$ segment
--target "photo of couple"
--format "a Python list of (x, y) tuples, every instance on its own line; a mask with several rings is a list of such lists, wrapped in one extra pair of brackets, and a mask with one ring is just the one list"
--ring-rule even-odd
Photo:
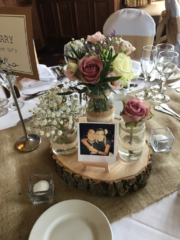
[(114, 124), (101, 124), (103, 123), (97, 124), (81, 123), (79, 124), (80, 128), (80, 154), (85, 155), (92, 155), (109, 156), (113, 156), (114, 154)]

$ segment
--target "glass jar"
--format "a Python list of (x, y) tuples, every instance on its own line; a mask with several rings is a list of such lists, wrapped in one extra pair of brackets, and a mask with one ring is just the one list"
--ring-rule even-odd
[(135, 127), (126, 127), (125, 123), (122, 119), (119, 125), (119, 132), (118, 143), (119, 141), (118, 151), (121, 158), (122, 159), (127, 162), (135, 161), (139, 160), (139, 159), (142, 154), (143, 149), (145, 142), (145, 123), (142, 124), (142, 125)]
[(111, 92), (107, 92), (106, 94), (106, 98), (105, 99), (104, 95), (100, 95), (99, 97), (95, 96), (93, 96), (88, 100), (86, 109), (87, 111), (99, 113), (108, 111), (113, 108), (114, 103), (113, 105), (113, 100)]
[(64, 122), (64, 126), (62, 130), (62, 134), (61, 136), (57, 136), (57, 135), (52, 137), (51, 140), (52, 151), (57, 155), (61, 155), (63, 156), (67, 155), (71, 155), (75, 153), (76, 153), (78, 144), (77, 135), (77, 125), (74, 121), (72, 128), (70, 129), (68, 129), (68, 125), (65, 123)]

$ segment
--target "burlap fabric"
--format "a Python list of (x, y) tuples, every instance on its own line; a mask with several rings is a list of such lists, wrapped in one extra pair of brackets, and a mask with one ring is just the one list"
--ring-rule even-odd
[[(137, 212), (156, 201), (176, 191), (177, 187), (180, 182), (180, 162), (179, 158), (180, 150), (179, 146), (180, 140), (180, 122), (176, 119), (166, 114), (160, 113), (153, 110), (156, 103), (151, 100), (149, 102), (152, 107), (152, 111), (155, 115), (152, 119), (148, 121), (146, 125), (147, 139), (149, 139), (150, 129), (165, 127), (169, 127), (175, 137), (175, 141), (171, 152), (167, 153), (154, 153), (152, 158), (153, 162), (152, 172), (147, 185), (143, 188), (122, 198), (118, 197), (114, 198), (93, 195), (89, 192), (80, 191), (66, 184), (56, 173), (52, 163), (49, 148), (49, 141), (43, 137), (41, 147), (30, 153), (22, 153), (15, 150), (14, 145), (17, 139), (21, 137), (23, 133), (21, 126), (18, 126), (0, 131), (0, 144), (1, 148), (0, 157), (1, 162), (0, 173), (0, 240), (11, 240), (18, 239), (27, 240), (34, 224), (41, 214), (52, 205), (65, 200), (72, 199), (81, 199), (93, 203), (103, 211), (111, 223), (129, 214)], [(55, 186), (54, 200), (53, 204), (45, 204), (33, 206), (27, 194), (27, 189), (30, 176), (37, 173), (48, 173), (52, 172)], [(180, 113), (179, 102), (180, 98), (180, 94), (172, 90), (166, 93), (172, 98), (168, 105)]]

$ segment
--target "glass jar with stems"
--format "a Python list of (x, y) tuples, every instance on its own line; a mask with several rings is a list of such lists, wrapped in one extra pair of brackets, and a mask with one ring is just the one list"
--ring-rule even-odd
[(160, 103), (164, 103), (169, 101), (170, 99), (170, 97), (169, 96), (164, 94), (164, 86), (166, 82), (167, 79), (174, 73), (178, 66), (179, 59), (179, 55), (177, 52), (171, 51), (162, 51), (158, 53), (157, 64), (156, 68), (161, 76), (162, 84), (162, 86), (159, 94), (153, 96), (153, 100)]
[(142, 70), (144, 77), (145, 84), (144, 85), (144, 89), (135, 95), (139, 98), (143, 100), (145, 100), (151, 98), (152, 94), (151, 92), (147, 91), (146, 87), (146, 83), (150, 78), (153, 71), (155, 67), (157, 58), (157, 49), (156, 47), (151, 45), (148, 45), (143, 47), (140, 61)]
[[(158, 53), (162, 51), (174, 51), (174, 45), (167, 43), (160, 43), (162, 44), (158, 44), (156, 45), (157, 49), (157, 55), (158, 57)], [(162, 89), (164, 92), (166, 89), (166, 87), (163, 88), (163, 90), (162, 87), (161, 75), (159, 74), (158, 84), (155, 85), (150, 87), (150, 89), (152, 92), (159, 93), (161, 89)], [(156, 70), (157, 72), (157, 69), (155, 65)], [(157, 62), (156, 63), (157, 65)]]

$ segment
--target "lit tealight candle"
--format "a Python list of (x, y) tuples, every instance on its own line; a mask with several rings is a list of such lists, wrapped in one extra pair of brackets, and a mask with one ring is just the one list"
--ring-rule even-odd
[(168, 143), (168, 139), (165, 135), (161, 134), (157, 134), (155, 135), (157, 142), (158, 140), (158, 148), (162, 149), (166, 149)]
[[(34, 185), (33, 192), (36, 193), (34, 192), (47, 191), (49, 188), (49, 182), (45, 180), (42, 180), (38, 182)], [(37, 195), (41, 195), (44, 193), (37, 193)]]

